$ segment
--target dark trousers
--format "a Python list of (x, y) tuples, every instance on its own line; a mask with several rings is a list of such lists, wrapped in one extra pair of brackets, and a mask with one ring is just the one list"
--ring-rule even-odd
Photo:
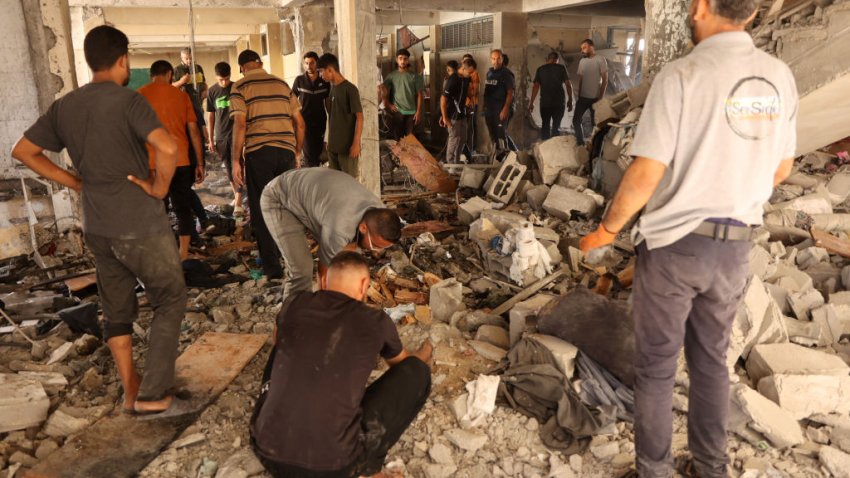
[(390, 112), (390, 131), (393, 138), (399, 140), (408, 135), (412, 134), (415, 126), (414, 115), (405, 115), (399, 112)]
[(193, 212), (193, 194), (192, 185), (194, 181), (194, 168), (191, 166), (179, 166), (176, 169), (169, 187), (169, 196), (173, 211), (177, 219), (178, 229), (178, 234), (182, 236), (190, 236), (195, 230)]
[(648, 250), (645, 243), (639, 244), (635, 279), (633, 311), (636, 339), (635, 378), (635, 440), (638, 474), (642, 477), (670, 477), (672, 473), (672, 395), (678, 358), (683, 344), (690, 376), (688, 423), (688, 441), (698, 476), (705, 478), (726, 477), (729, 460), (726, 452), (729, 393), (729, 381), (726, 357), (731, 328), (748, 276), (748, 255), (752, 245), (746, 241), (726, 242), (692, 234), (666, 247)]
[(321, 165), (321, 157), (324, 147), (324, 137), (326, 129), (326, 118), (309, 118), (305, 117), (306, 128), (305, 133), (304, 144), (302, 150), (302, 166), (307, 167), (317, 167)]
[(540, 112), (542, 120), (541, 127), (541, 139), (545, 140), (558, 135), (560, 126), (565, 112), (565, 105), (556, 105), (552, 106), (540, 106)]
[(392, 367), (366, 389), (361, 405), (362, 409), (361, 434), (362, 453), (350, 466), (342, 470), (332, 471), (315, 471), (266, 459), (255, 449), (260, 460), (274, 478), (344, 478), (373, 475), (381, 471), (388, 451), (399, 439), (416, 417), (430, 395), (431, 379), (429, 366), (416, 357), (409, 357), (400, 363)]
[[(220, 159), (224, 164), (228, 179), (231, 183), (233, 182), (232, 161), (232, 138), (228, 136), (226, 139), (217, 140), (215, 145), (216, 147), (216, 151)], [(244, 159), (240, 157), (240, 161), (242, 161), (244, 167)]]
[(490, 136), (491, 142), (495, 143), (495, 149), (504, 151), (508, 149), (507, 142), (507, 129), (511, 118), (509, 114), (507, 120), (503, 121), (499, 118), (499, 113), (498, 111), (494, 113), (485, 112), (485, 122)]
[(251, 224), (257, 243), (264, 273), (269, 278), (281, 278), (283, 273), (280, 263), (280, 254), (264, 220), (260, 205), (260, 199), (264, 188), (271, 180), (294, 167), (295, 163), (294, 151), (277, 147), (267, 146), (246, 154), (245, 165), (245, 173)]
[(144, 285), (146, 298), (153, 308), (153, 318), (148, 337), (149, 347), (145, 361), (145, 368), (139, 392), (139, 400), (160, 400), (174, 384), (175, 361), (177, 357), (180, 325), (185, 313), (187, 295), (177, 247), (171, 232), (137, 239), (121, 239), (85, 234), (86, 244), (93, 254), (97, 270), (97, 285), (104, 315), (104, 339), (133, 334), (132, 324), (138, 316), (138, 303), (136, 294), (137, 278)]
[(592, 107), (597, 101), (595, 98), (591, 98), (579, 97), (576, 103), (573, 119), (573, 126), (578, 145), (583, 145), (585, 141), (584, 131), (582, 125), (582, 120), (585, 113), (589, 110), (591, 117), (591, 123), (595, 125), (595, 112)]
[[(467, 145), (469, 149), (470, 153), (474, 153), (476, 145), (477, 132), (478, 104), (473, 107), (466, 107), (470, 111), (467, 116)], [(472, 160), (471, 156), (468, 160)]]

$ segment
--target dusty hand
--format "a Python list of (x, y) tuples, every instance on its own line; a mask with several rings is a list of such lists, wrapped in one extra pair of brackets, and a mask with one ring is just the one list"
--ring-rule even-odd
[(503, 109), (500, 113), (499, 117), (500, 121), (506, 121), (508, 118), (508, 111), (505, 109)]
[(244, 177), (244, 173), (241, 161), (234, 161), (232, 168), (233, 184), (238, 188), (242, 188), (245, 184)]
[(357, 158), (360, 156), (361, 152), (361, 146), (358, 142), (354, 142), (356, 143), (353, 143), (349, 150), (348, 156), (351, 158)]
[(593, 232), (587, 235), (580, 240), (580, 249), (582, 253), (586, 254), (591, 250), (603, 247), (613, 243), (617, 235), (609, 232), (601, 225)]
[(398, 109), (393, 103), (389, 104), (389, 110), (394, 113), (398, 112)]
[(196, 165), (195, 174), (195, 182), (196, 184), (200, 184), (204, 181), (205, 177), (205, 166), (201, 164)]
[(417, 125), (420, 123), (421, 119), (421, 112), (417, 111), (414, 115), (414, 124)]
[(132, 182), (138, 186), (148, 195), (157, 199), (163, 199), (167, 193), (167, 189), (165, 192), (161, 191), (157, 191), (154, 186), (154, 182), (155, 178), (153, 174), (151, 174), (148, 179), (140, 179), (132, 175), (128, 175), (127, 179)]

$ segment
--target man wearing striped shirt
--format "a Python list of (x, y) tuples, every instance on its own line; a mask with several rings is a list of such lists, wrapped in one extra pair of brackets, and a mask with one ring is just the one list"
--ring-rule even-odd
[[(233, 138), (232, 161), (233, 181), (239, 187), (246, 186), (250, 211), (251, 225), (256, 238), (264, 273), (270, 279), (282, 278), (283, 274), (278, 250), (262, 216), (260, 200), (264, 187), (273, 179), (288, 170), (300, 167), (301, 151), (304, 140), (305, 124), (298, 99), (285, 81), (266, 72), (259, 55), (253, 50), (244, 50), (239, 54), (238, 61), (243, 77), (233, 85), (230, 98), (233, 123)], [(239, 160), (244, 151), (245, 162), (244, 172)]]

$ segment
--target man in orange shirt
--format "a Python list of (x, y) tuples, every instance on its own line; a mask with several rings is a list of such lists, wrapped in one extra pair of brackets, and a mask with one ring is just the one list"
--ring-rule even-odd
[[(480, 76), (477, 70), (477, 64), (471, 54), (466, 53), (463, 57), (462, 64), (470, 70), (470, 77), (466, 102), (468, 118), (467, 133), (467, 145), (471, 156), (475, 149), (476, 129), (476, 123), (478, 108), (478, 94), (480, 83)], [(467, 159), (471, 161), (471, 157)]]
[[(169, 195), (178, 223), (179, 249), (181, 261), (188, 257), (190, 239), (194, 226), (191, 203), (192, 185), (195, 181), (200, 183), (205, 177), (200, 131), (197, 124), (197, 118), (189, 95), (172, 86), (173, 68), (167, 61), (159, 60), (151, 65), (150, 72), (151, 82), (138, 90), (150, 103), (159, 120), (178, 144), (177, 167), (169, 188)], [(190, 139), (195, 155), (199, 160), (195, 168), (191, 167), (189, 155)], [(148, 145), (151, 169), (154, 169), (154, 151)]]

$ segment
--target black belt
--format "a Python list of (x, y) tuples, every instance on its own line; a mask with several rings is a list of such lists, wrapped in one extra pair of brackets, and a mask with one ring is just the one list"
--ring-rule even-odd
[(704, 221), (691, 233), (715, 239), (716, 240), (724, 241), (751, 241), (754, 235), (755, 227), (745, 226), (740, 226), (716, 223), (714, 222)]

